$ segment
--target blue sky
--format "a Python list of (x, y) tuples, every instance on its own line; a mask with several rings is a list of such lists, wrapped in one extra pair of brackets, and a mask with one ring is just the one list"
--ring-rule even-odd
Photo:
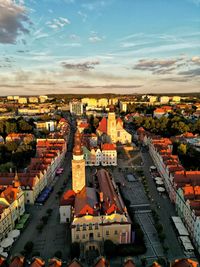
[(186, 92), (199, 91), (200, 77), (200, 0), (56, 0), (22, 0), (18, 1), (0, 0), (0, 95), (11, 94), (68, 93), (95, 93), (114, 92), (123, 93), (147, 93)]

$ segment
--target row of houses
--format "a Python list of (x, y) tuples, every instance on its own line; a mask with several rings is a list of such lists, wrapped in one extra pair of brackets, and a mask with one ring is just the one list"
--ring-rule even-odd
[[(64, 160), (67, 149), (67, 141), (65, 137), (68, 137), (70, 130), (69, 124), (65, 119), (61, 119), (58, 124), (59, 128), (57, 133), (59, 138), (37, 139), (36, 149), (36, 153), (35, 157), (31, 159), (30, 163), (24, 172), (12, 173), (0, 173), (0, 241), (4, 239), (10, 231), (14, 229), (25, 211), (25, 204), (34, 204), (37, 198), (44, 188), (52, 183), (56, 173), (56, 170), (60, 167)], [(33, 140), (34, 136), (30, 134), (11, 133), (6, 138), (6, 142), (13, 141), (20, 143), (21, 142), (26, 142), (26, 140)]]
[(4, 239), (9, 232), (14, 229), (16, 224), (25, 211), (25, 204), (34, 204), (37, 198), (42, 191), (46, 186), (50, 185), (52, 181), (55, 176), (56, 171), (62, 163), (65, 157), (66, 151), (66, 141), (63, 139), (37, 139), (37, 145), (36, 156), (32, 158), (30, 163), (28, 167), (25, 172), (13, 173), (0, 173), (0, 240)]
[(86, 166), (101, 166), (99, 165), (106, 166), (117, 166), (117, 152), (116, 145), (114, 144), (105, 143), (107, 144), (102, 144), (101, 147), (95, 148), (94, 147), (90, 149), (85, 146), (82, 147), (84, 155), (85, 163)]
[(172, 154), (173, 145), (170, 139), (166, 138), (162, 138), (157, 136), (152, 136), (145, 132), (144, 128), (139, 128), (137, 132), (139, 140), (149, 147), (149, 152), (159, 172), (163, 178), (166, 190), (167, 190), (170, 200), (174, 203), (176, 207), (176, 211), (183, 221), (188, 231), (193, 242), (199, 253), (200, 253), (200, 171), (186, 171), (180, 162), (178, 156)]
[[(59, 267), (63, 266), (68, 267), (81, 267), (85, 266), (79, 261), (80, 260), (74, 259), (70, 262), (64, 265), (60, 259), (54, 257), (54, 258), (49, 259), (48, 264), (49, 265), (45, 265), (45, 261), (41, 258), (39, 257), (35, 257), (31, 260), (29, 264), (28, 265), (26, 259), (24, 256), (20, 255), (15, 255), (11, 260), (10, 264), (6, 264), (6, 260), (2, 257), (0, 257), (0, 266), (3, 267), (22, 267), (26, 266), (33, 267), (42, 267), (46, 266), (51, 267)], [(171, 267), (181, 267), (186, 266), (195, 267), (199, 266), (197, 262), (190, 259), (177, 259), (170, 264)], [(106, 258), (102, 256), (99, 256), (94, 262), (91, 266), (94, 267), (108, 267), (112, 266)], [(121, 267), (135, 267), (139, 265), (135, 264), (132, 258), (128, 257), (129, 258), (125, 258), (123, 262), (121, 263)], [(147, 265), (150, 267), (161, 267), (161, 265), (154, 261), (151, 265)]]

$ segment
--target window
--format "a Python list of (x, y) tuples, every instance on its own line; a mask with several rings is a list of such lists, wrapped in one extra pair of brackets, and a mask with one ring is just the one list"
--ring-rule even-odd
[(117, 229), (116, 231), (115, 229), (114, 234), (117, 235), (118, 233)]
[(79, 239), (79, 235), (76, 235), (76, 239)]
[(95, 223), (95, 230), (99, 229), (98, 228), (98, 223)]
[(81, 225), (77, 224), (76, 229), (78, 231), (80, 231), (80, 226)]
[(100, 232), (98, 232), (97, 236), (100, 237)]
[(82, 238), (85, 239), (85, 234), (83, 234)]
[(106, 235), (109, 235), (109, 231), (107, 229), (106, 231)]
[(89, 226), (89, 230), (92, 230), (92, 224), (90, 222)]
[(83, 224), (83, 231), (86, 231), (86, 224)]

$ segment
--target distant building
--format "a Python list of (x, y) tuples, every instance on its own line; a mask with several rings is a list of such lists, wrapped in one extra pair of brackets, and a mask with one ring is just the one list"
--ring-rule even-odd
[(75, 115), (79, 116), (83, 114), (83, 103), (77, 100), (78, 101), (73, 100), (75, 101), (70, 102), (70, 112), (71, 114), (75, 114)]
[(153, 113), (153, 117), (155, 117), (159, 119), (160, 118), (164, 116), (168, 116), (166, 112), (167, 111), (162, 108), (156, 108)]
[(51, 132), (55, 131), (57, 124), (57, 122), (55, 121), (38, 121), (33, 123), (36, 125), (36, 129), (39, 130), (46, 130), (50, 132)]
[(179, 96), (173, 96), (172, 98), (172, 102), (180, 103), (179, 102), (181, 101), (181, 97)]
[(19, 97), (18, 102), (20, 104), (27, 104), (28, 101), (26, 97)]
[(127, 102), (120, 101), (120, 112), (127, 112)]
[(132, 135), (127, 132), (123, 127), (123, 122), (120, 117), (116, 119), (115, 114), (114, 112), (109, 112), (108, 114), (108, 118), (105, 118), (105, 117), (101, 120), (97, 129), (97, 134), (101, 136), (106, 142), (115, 143), (119, 142), (123, 144), (130, 143), (131, 143), (132, 139)]
[(155, 103), (157, 101), (158, 97), (156, 96), (149, 96), (149, 102), (151, 103)]
[(47, 99), (48, 101), (48, 96), (44, 95), (40, 95), (39, 97), (40, 103), (44, 103)]
[(165, 104), (169, 103), (170, 98), (167, 96), (161, 96), (159, 100), (161, 104)]
[(98, 107), (107, 107), (108, 105), (108, 99), (106, 98), (101, 98), (99, 99), (98, 100)]
[(31, 103), (38, 103), (39, 101), (38, 97), (34, 96), (28, 98), (30, 104)]

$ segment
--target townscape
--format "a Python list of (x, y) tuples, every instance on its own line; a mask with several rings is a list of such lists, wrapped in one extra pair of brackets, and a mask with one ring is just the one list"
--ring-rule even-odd
[(0, 267), (200, 267), (200, 0), (0, 0)]
[(69, 95), (9, 96), (0, 98), (0, 178), (1, 198), (0, 237), (0, 266), (71, 266), (170, 266), (198, 266), (200, 250), (200, 206), (199, 202), (200, 188), (200, 95), (107, 95), (79, 96)]

